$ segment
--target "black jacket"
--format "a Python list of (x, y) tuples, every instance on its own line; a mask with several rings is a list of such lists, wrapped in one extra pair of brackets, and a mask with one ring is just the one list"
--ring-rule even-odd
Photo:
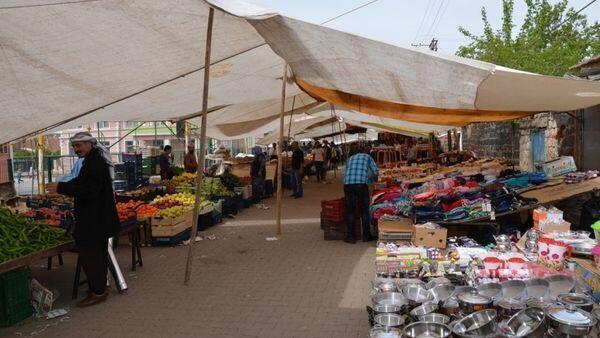
[(74, 198), (74, 213), (76, 225), (74, 235), (77, 245), (89, 245), (113, 236), (119, 232), (120, 226), (116, 207), (114, 194), (108, 166), (97, 150), (93, 149), (84, 161), (78, 176), (67, 182), (60, 182), (57, 187), (57, 192)]

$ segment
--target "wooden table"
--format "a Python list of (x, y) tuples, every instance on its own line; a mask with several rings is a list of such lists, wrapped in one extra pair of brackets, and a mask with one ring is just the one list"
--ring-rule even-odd
[(32, 253), (22, 257), (5, 262), (0, 264), (0, 274), (25, 266), (27, 266), (37, 262), (45, 258), (52, 257), (64, 252), (69, 251), (75, 248), (75, 241), (70, 241), (57, 246), (56, 246), (43, 250)]
[(530, 198), (536, 198), (541, 205), (549, 205), (592, 192), (595, 189), (600, 189), (600, 177), (578, 183), (569, 184), (562, 183), (557, 185), (527, 191), (521, 194), (523, 197)]

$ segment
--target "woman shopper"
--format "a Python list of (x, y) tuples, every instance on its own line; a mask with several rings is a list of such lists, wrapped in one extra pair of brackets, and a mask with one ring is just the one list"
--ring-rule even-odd
[(314, 150), (312, 151), (314, 158), (315, 169), (317, 178), (317, 182), (321, 182), (321, 181), (325, 182), (324, 173), (324, 168), (325, 152), (321, 145), (322, 144), (317, 143)]
[(108, 239), (118, 233), (120, 228), (113, 189), (112, 182), (114, 175), (114, 169), (109, 151), (88, 132), (79, 132), (70, 139), (71, 145), (75, 153), (84, 160), (79, 174), (68, 182), (51, 183), (47, 186), (49, 191), (69, 196), (74, 198), (74, 205), (75, 225), (74, 236), (79, 252), (79, 258), (83, 269), (86, 275), (90, 289), (86, 298), (79, 302), (77, 306), (88, 306), (104, 302), (108, 296), (108, 291), (106, 287), (108, 263)]
[(252, 191), (253, 197), (257, 202), (261, 200), (264, 196), (266, 173), (266, 156), (261, 147), (256, 145), (252, 150), (254, 157), (251, 167), (250, 175), (251, 177)]

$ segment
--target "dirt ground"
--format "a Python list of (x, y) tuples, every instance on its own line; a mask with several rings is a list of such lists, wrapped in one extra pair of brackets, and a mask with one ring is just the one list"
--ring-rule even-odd
[[(305, 197), (301, 199), (289, 198), (290, 191), (285, 191), (283, 207), (283, 234), (277, 237), (274, 222), (274, 198), (263, 201), (270, 209), (260, 209), (255, 206), (245, 209), (235, 218), (228, 218), (221, 224), (204, 231), (201, 236), (216, 235), (214, 240), (205, 239), (196, 243), (192, 278), (189, 286), (183, 285), (185, 263), (188, 247), (142, 247), (144, 266), (133, 273), (130, 268), (131, 252), (129, 247), (123, 245), (117, 248), (117, 254), (129, 287), (128, 292), (120, 294), (112, 286), (110, 298), (104, 303), (90, 308), (77, 308), (70, 296), (76, 257), (72, 254), (65, 254), (65, 264), (46, 271), (45, 260), (32, 267), (32, 276), (48, 287), (59, 291), (61, 295), (54, 307), (69, 310), (67, 315), (52, 320), (31, 319), (12, 327), (0, 330), (0, 336), (87, 337), (323, 337), (365, 337), (369, 328), (365, 308), (369, 302), (370, 282), (374, 274), (374, 242), (352, 245), (339, 241), (324, 241), (319, 224), (320, 201), (342, 197), (342, 187), (338, 177), (333, 184), (305, 183)], [(276, 237), (275, 241), (267, 241), (267, 237)]]

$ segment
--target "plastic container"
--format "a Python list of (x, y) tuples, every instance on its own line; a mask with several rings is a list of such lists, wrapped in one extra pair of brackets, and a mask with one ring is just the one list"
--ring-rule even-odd
[(10, 271), (0, 276), (0, 327), (8, 327), (18, 323), (32, 315), (33, 310), (30, 303), (29, 286), (29, 280), (30, 272), (28, 267), (22, 268)]
[(592, 255), (593, 253), (595, 263), (597, 268), (600, 269), (600, 245), (596, 245), (592, 250)]

